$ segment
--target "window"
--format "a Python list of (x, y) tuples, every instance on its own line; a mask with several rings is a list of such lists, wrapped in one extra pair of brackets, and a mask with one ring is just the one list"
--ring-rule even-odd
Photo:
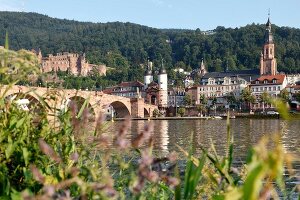
[(271, 91), (271, 87), (269, 87), (269, 91)]
[(274, 86), (273, 89), (273, 91), (276, 91), (276, 86)]
[(273, 78), (272, 83), (277, 83), (277, 81), (278, 80), (274, 79)]
[(256, 84), (259, 84), (259, 81), (257, 79)]
[(268, 80), (264, 80), (264, 84), (267, 84), (268, 82)]
[(280, 86), (278, 86), (278, 90), (280, 90)]

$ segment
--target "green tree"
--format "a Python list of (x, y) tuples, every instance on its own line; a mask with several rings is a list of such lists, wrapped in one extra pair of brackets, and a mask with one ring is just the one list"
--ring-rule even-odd
[(283, 89), (282, 91), (281, 89), (279, 96), (284, 102), (288, 102), (289, 100), (289, 94), (287, 90), (288, 89)]
[(212, 105), (215, 106), (217, 102), (217, 99), (215, 95), (212, 100)]
[(197, 110), (201, 115), (201, 116), (205, 113), (207, 112), (206, 106), (204, 105), (197, 105)]
[(190, 95), (186, 93), (186, 94), (183, 100), (184, 101), (184, 105), (188, 107), (192, 105), (192, 100)]
[(271, 103), (271, 99), (269, 98), (271, 98), (268, 92), (265, 91), (261, 94), (260, 99), (261, 104), (262, 102), (263, 109), (263, 113), (265, 110), (265, 104), (267, 104)]
[(157, 117), (161, 114), (160, 113), (158, 109), (154, 109), (153, 112), (153, 117)]
[(222, 60), (218, 58), (214, 61), (214, 67), (216, 72), (222, 72), (223, 71), (222, 64)]
[(252, 94), (249, 88), (246, 88), (242, 90), (241, 95), (241, 100), (245, 105), (246, 103), (247, 109), (251, 109), (251, 104), (255, 103), (256, 99), (255, 98)]
[(178, 112), (178, 114), (182, 117), (183, 117), (186, 111), (186, 109), (182, 107), (180, 107), (177, 112)]
[(235, 96), (231, 91), (230, 93), (225, 96), (226, 99), (229, 105), (233, 105), (237, 103), (237, 100)]
[(300, 102), (300, 92), (297, 92), (295, 95), (295, 97), (296, 101)]
[(200, 102), (202, 105), (206, 105), (208, 103), (208, 99), (204, 96), (206, 95), (201, 94), (203, 95), (200, 95)]

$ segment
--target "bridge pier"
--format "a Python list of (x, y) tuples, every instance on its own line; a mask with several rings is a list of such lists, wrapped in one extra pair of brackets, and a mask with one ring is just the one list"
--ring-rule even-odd
[(144, 99), (142, 98), (133, 98), (130, 100), (131, 104), (131, 116), (134, 118), (144, 118)]

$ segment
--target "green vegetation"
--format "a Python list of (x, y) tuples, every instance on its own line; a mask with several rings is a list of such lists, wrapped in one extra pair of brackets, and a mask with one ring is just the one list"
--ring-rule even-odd
[[(222, 71), (227, 68), (230, 70), (247, 69), (255, 69), (259, 64), (259, 60), (265, 32), (265, 25), (250, 24), (244, 27), (232, 29), (233, 28), (216, 27), (214, 35), (203, 35), (199, 29), (195, 30), (162, 30), (130, 23), (96, 23), (80, 22), (69, 20), (54, 19), (43, 15), (32, 13), (0, 12), (0, 36), (4, 36), (7, 29), (11, 39), (10, 48), (17, 50), (22, 48), (27, 49), (40, 48), (45, 57), (48, 54), (66, 51), (73, 52), (85, 52), (89, 62), (97, 64), (103, 63), (109, 66), (121, 71), (121, 75), (108, 80), (118, 81), (117, 77), (123, 80), (132, 80), (137, 79), (142, 80), (142, 68), (141, 64), (146, 64), (148, 58), (153, 61), (156, 70), (159, 66), (163, 57), (166, 67), (170, 69), (177, 67), (181, 67), (187, 70), (194, 69), (199, 67), (199, 62), (204, 58), (209, 71)], [(278, 63), (278, 70), (290, 73), (300, 72), (300, 30), (295, 28), (281, 27), (273, 25), (272, 28), (276, 42), (276, 56)], [(129, 75), (134, 72), (134, 76)], [(169, 74), (170, 77), (175, 75)]]
[(186, 110), (184, 107), (180, 107), (177, 112), (178, 112), (178, 113), (182, 118), (185, 114)]

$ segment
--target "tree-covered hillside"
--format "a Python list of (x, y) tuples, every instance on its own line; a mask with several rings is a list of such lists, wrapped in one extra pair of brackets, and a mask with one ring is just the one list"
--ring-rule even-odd
[[(56, 53), (65, 51), (74, 52), (85, 52), (90, 63), (104, 63), (111, 67), (122, 70), (121, 76), (122, 80), (129, 80), (141, 77), (141, 64), (146, 63), (147, 58), (154, 61), (155, 66), (159, 65), (161, 58), (164, 58), (167, 68), (172, 68), (179, 66), (188, 69), (193, 68), (197, 68), (202, 57), (204, 58), (209, 71), (221, 71), (228, 67), (230, 70), (255, 68), (259, 65), (260, 52), (263, 44), (263, 40), (265, 25), (261, 25), (251, 24), (244, 27), (232, 29), (233, 28), (216, 27), (215, 34), (209, 35), (204, 35), (199, 29), (195, 30), (162, 30), (130, 23), (122, 23), (118, 22), (110, 23), (98, 23), (80, 22), (69, 20), (55, 19), (43, 15), (32, 13), (0, 12), (0, 35), (3, 39), (0, 40), (0, 46), (4, 41), (5, 30), (8, 30), (10, 38), (10, 48), (15, 49), (26, 48), (24, 49), (40, 48), (44, 56), (50, 53)], [(278, 27), (274, 25), (272, 27), (274, 34), (276, 45), (276, 56), (278, 60), (278, 70), (290, 73), (300, 72), (300, 29), (284, 27)]]

